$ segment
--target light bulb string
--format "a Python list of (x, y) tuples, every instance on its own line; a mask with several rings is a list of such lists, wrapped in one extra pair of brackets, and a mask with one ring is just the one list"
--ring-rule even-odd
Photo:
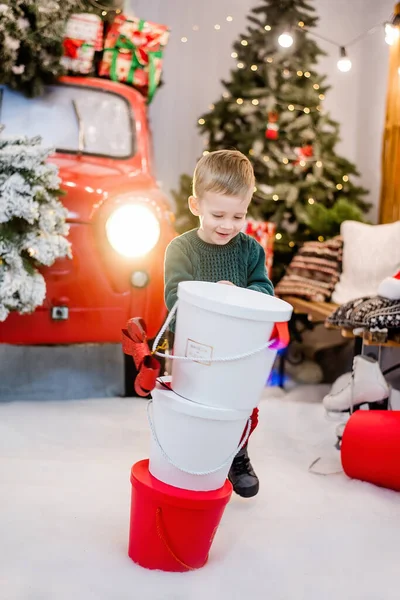
[[(315, 32), (304, 26), (294, 25), (287, 29), (290, 34), (289, 29), (305, 32), (309, 34), (309, 35), (326, 42), (339, 48), (347, 48), (352, 46), (369, 35), (373, 34), (380, 28), (390, 21), (379, 21), (377, 24), (367, 30), (362, 32), (345, 44), (338, 42), (328, 37)], [(186, 34), (181, 37), (181, 41), (188, 42), (188, 35)], [(193, 31), (197, 32), (201, 29), (196, 25), (192, 26)], [(212, 27), (218, 31), (221, 29), (221, 25), (217, 24)], [(229, 15), (226, 19), (227, 22), (231, 22), (235, 19)], [(88, 0), (92, 3), (96, 2), (97, 6), (101, 6), (94, 0)], [(271, 25), (269, 31), (273, 29)], [(264, 28), (268, 26), (268, 23)]]
[(297, 26), (296, 29), (302, 32), (307, 32), (309, 35), (322, 40), (335, 46), (339, 48), (347, 48), (355, 44), (364, 38), (376, 32), (380, 28), (385, 25), (386, 22), (379, 22), (371, 28), (363, 32), (345, 44), (337, 42), (327, 37), (317, 33), (305, 27), (301, 27)]

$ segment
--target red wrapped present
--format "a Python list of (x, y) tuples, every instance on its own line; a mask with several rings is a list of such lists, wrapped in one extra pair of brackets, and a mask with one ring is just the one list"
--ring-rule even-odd
[(151, 101), (160, 82), (161, 78), (163, 58), (163, 51), (168, 41), (169, 31), (166, 26), (153, 23), (124, 15), (118, 15), (115, 19), (106, 38), (103, 57), (99, 70), (99, 75), (105, 77), (132, 85), (136, 88)]
[(243, 231), (258, 241), (264, 249), (266, 256), (266, 264), (268, 276), (271, 277), (272, 273), (274, 243), (276, 228), (276, 224), (271, 222), (266, 222), (249, 219), (247, 221)]
[(97, 15), (86, 13), (80, 14), (72, 14), (67, 23), (63, 44), (64, 52), (61, 62), (66, 69), (74, 73), (85, 74), (89, 74), (92, 70), (95, 51), (101, 50), (103, 46), (103, 24), (101, 18)]

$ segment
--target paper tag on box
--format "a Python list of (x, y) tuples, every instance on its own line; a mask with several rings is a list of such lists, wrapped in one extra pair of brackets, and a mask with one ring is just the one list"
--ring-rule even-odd
[(213, 351), (213, 347), (206, 345), (200, 343), (190, 339), (188, 339), (187, 343), (186, 352), (185, 356), (189, 358), (193, 359), (193, 361), (206, 366), (210, 366), (212, 358)]

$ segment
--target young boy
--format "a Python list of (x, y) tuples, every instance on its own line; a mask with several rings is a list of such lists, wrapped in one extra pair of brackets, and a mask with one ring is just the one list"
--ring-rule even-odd
[[(252, 198), (255, 184), (254, 172), (250, 161), (239, 151), (222, 150), (207, 154), (201, 158), (196, 167), (193, 180), (193, 194), (189, 199), (189, 210), (200, 219), (199, 228), (188, 232), (173, 240), (167, 248), (165, 262), (165, 302), (170, 311), (177, 299), (177, 289), (180, 282), (190, 280), (211, 282), (237, 286), (254, 290), (263, 293), (273, 295), (273, 286), (266, 273), (264, 250), (259, 243), (242, 232), (248, 208)], [(235, 458), (229, 473), (229, 478), (236, 493), (243, 497), (251, 497), (257, 494), (259, 489), (259, 481), (251, 465), (246, 445)], [(257, 423), (258, 409), (252, 414), (252, 431)]]

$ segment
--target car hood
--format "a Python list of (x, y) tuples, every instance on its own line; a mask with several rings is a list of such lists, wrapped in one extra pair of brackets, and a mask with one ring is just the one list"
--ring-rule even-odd
[(71, 156), (72, 157), (56, 156), (51, 157), (51, 162), (57, 165), (59, 169), (59, 175), (62, 181), (62, 188), (65, 193), (61, 200), (68, 211), (68, 221), (90, 223), (94, 214), (99, 206), (109, 199), (130, 193), (135, 194), (148, 193), (156, 188), (156, 182), (148, 175), (144, 175), (140, 167), (140, 162), (126, 164), (122, 161), (115, 161), (108, 159), (98, 162), (92, 158)]

